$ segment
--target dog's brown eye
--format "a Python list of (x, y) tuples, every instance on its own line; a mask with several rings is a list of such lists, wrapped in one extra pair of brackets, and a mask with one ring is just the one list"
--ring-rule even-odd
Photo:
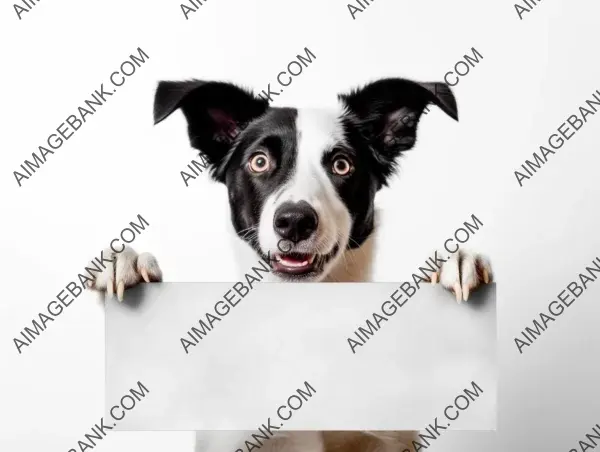
[(332, 169), (333, 173), (342, 176), (348, 175), (353, 169), (351, 162), (345, 157), (340, 157), (335, 158), (332, 165)]
[(254, 154), (250, 157), (248, 165), (250, 170), (255, 173), (262, 173), (270, 169), (270, 161), (267, 155), (263, 152), (259, 152)]

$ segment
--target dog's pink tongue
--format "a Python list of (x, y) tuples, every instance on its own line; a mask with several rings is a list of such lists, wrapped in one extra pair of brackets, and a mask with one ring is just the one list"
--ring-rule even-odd
[(300, 256), (286, 256), (282, 257), (281, 262), (284, 266), (291, 267), (304, 267), (308, 265), (308, 257)]
[(286, 256), (282, 256), (282, 261), (292, 263), (297, 263), (295, 264), (301, 263), (307, 260), (308, 257), (303, 255), (302, 256), (298, 256), (284, 255)]

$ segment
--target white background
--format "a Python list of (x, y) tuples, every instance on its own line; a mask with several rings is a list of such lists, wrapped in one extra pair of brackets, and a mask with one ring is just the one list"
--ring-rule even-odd
[[(419, 80), (439, 80), (473, 46), (483, 54), (484, 60), (455, 87), (461, 121), (456, 123), (436, 108), (420, 124), (418, 147), (404, 158), (400, 175), (377, 197), (384, 214), (375, 280), (394, 281), (405, 279), (428, 253), (474, 212), (485, 225), (469, 245), (491, 256), (498, 284), (500, 383), (499, 438), (502, 450), (527, 450), (526, 443), (543, 450), (569, 450), (600, 418), (597, 355), (600, 347), (596, 323), (600, 290), (595, 285), (522, 356), (511, 341), (600, 251), (597, 216), (599, 117), (594, 117), (521, 189), (512, 173), (600, 86), (600, 68), (596, 60), (598, 3), (587, 0), (543, 2), (520, 22), (512, 2), (466, 0), (421, 2), (377, 0), (353, 21), (344, 1), (210, 0), (186, 22), (177, 2), (155, 2), (54, 0), (41, 2), (20, 21), (7, 1), (0, 8), (2, 86), (0, 174), (2, 274), (3, 294), (0, 304), (1, 422), (0, 450), (67, 451), (100, 419), (103, 405), (104, 363), (103, 309), (92, 296), (80, 297), (20, 356), (11, 341), (84, 266), (140, 212), (152, 225), (133, 245), (138, 251), (150, 250), (158, 257), (167, 281), (228, 281), (234, 268), (224, 229), (228, 215), (225, 189), (201, 177), (186, 188), (178, 174), (195, 154), (188, 144), (184, 119), (179, 113), (157, 127), (152, 127), (153, 90), (158, 79), (193, 77), (236, 81), (261, 90), (307, 45), (318, 58), (276, 101), (276, 105), (324, 105), (338, 92), (383, 76), (403, 76)], [(141, 45), (151, 59), (20, 189), (11, 173), (131, 54)], [(192, 433), (113, 433), (98, 447), (111, 452), (131, 450), (192, 450)], [(472, 440), (448, 437), (435, 445), (441, 451)]]

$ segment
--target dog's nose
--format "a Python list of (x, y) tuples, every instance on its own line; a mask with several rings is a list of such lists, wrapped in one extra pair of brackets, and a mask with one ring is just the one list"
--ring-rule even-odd
[(283, 203), (276, 211), (274, 217), (274, 231), (283, 238), (293, 241), (295, 243), (310, 237), (313, 232), (317, 229), (318, 223), (318, 217), (316, 211), (305, 201), (295, 202), (297, 203), (289, 202)]

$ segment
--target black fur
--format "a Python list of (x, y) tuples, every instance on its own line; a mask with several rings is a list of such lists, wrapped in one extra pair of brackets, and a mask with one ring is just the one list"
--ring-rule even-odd
[(402, 152), (411, 149), (416, 142), (416, 131), (418, 122), (427, 104), (433, 102), (454, 119), (458, 118), (456, 100), (447, 85), (440, 83), (418, 83), (402, 79), (383, 79), (346, 94), (342, 94), (338, 96), (347, 108), (347, 113), (343, 119), (346, 138), (358, 159), (357, 168), (352, 180), (337, 189), (346, 204), (354, 219), (349, 248), (359, 247), (372, 233), (374, 226), (374, 198), (377, 191), (386, 184), (390, 176), (396, 168), (398, 158)]
[(442, 83), (418, 83), (403, 79), (383, 79), (367, 85), (361, 89), (339, 95), (339, 99), (348, 107), (348, 113), (344, 120), (350, 139), (373, 157), (374, 166), (372, 170), (378, 179), (378, 189), (385, 184), (396, 168), (397, 160), (401, 153), (412, 148), (416, 142), (417, 125), (426, 106), (433, 102), (454, 119), (458, 120), (458, 115), (456, 101), (449, 87)]
[(191, 145), (204, 153), (212, 165), (212, 175), (218, 180), (223, 182), (223, 173), (217, 171), (221, 164), (227, 156), (236, 138), (249, 123), (266, 112), (268, 107), (268, 102), (255, 96), (249, 91), (228, 83), (193, 80), (183, 82), (161, 81), (156, 90), (154, 106), (154, 119), (156, 125), (167, 117), (180, 107), (186, 117)]
[[(296, 155), (296, 129), (295, 124), (297, 113), (296, 109), (284, 108), (271, 108), (268, 112), (250, 124), (240, 134), (226, 161), (222, 163), (218, 173), (223, 174), (223, 178), (228, 190), (232, 223), (240, 236), (249, 235), (241, 232), (258, 225), (261, 211), (264, 200), (286, 181), (290, 177), (295, 167)], [(268, 175), (251, 175), (246, 168), (246, 164), (250, 156), (259, 148), (268, 152), (275, 165)], [(249, 240), (255, 250), (259, 251), (258, 243), (254, 240)]]

